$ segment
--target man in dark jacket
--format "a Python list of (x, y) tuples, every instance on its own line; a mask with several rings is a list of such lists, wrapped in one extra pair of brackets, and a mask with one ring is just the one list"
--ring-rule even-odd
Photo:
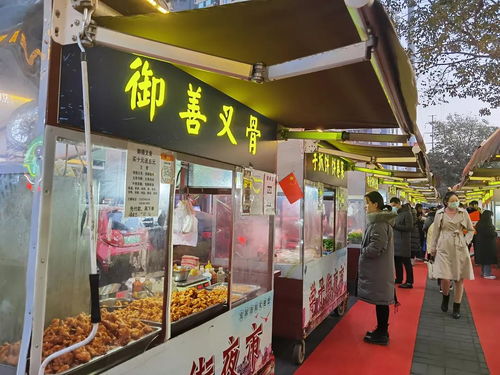
[[(394, 244), (395, 264), (396, 278), (395, 282), (401, 288), (409, 289), (413, 288), (413, 270), (411, 260), (411, 233), (414, 228), (412, 214), (408, 208), (402, 207), (400, 199), (394, 196), (390, 201), (390, 205), (396, 210), (398, 215), (396, 218), (394, 226)], [(406, 272), (406, 282), (403, 284), (403, 264)]]

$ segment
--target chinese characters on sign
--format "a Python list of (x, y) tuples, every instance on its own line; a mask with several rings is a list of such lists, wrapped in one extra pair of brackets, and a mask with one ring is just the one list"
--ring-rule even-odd
[(250, 122), (246, 129), (246, 137), (249, 138), (249, 152), (254, 155), (255, 155), (257, 151), (257, 138), (261, 138), (261, 131), (257, 129), (258, 127), (258, 121), (257, 117), (250, 115)]
[(275, 215), (275, 207), (276, 177), (274, 174), (270, 174), (266, 173), (264, 177), (264, 215)]
[(320, 278), (318, 282), (318, 289), (316, 286), (316, 282), (313, 282), (310, 288), (309, 299), (309, 307), (311, 315), (313, 319), (319, 314), (323, 312), (327, 306), (331, 306), (345, 291), (346, 286), (344, 282), (344, 265), (338, 270), (336, 270), (332, 278), (332, 273), (328, 273), (326, 279), (326, 285), (323, 277)]
[(397, 196), (397, 188), (394, 186), (390, 186), (389, 189), (389, 194), (392, 196)]
[(200, 102), (202, 91), (201, 87), (198, 87), (195, 92), (192, 84), (189, 83), (187, 94), (188, 94), (188, 101), (187, 110), (179, 113), (180, 119), (186, 119), (186, 126), (188, 134), (194, 135), (198, 135), (201, 127), (201, 122), (207, 122), (207, 117), (201, 113)]
[(130, 65), (130, 69), (135, 70), (132, 76), (128, 81), (125, 88), (125, 92), (130, 92), (130, 107), (132, 110), (149, 106), (149, 119), (152, 123), (156, 114), (156, 108), (160, 107), (164, 104), (165, 98), (166, 85), (164, 79), (155, 77), (148, 61), (137, 57)]
[(205, 358), (201, 357), (198, 359), (198, 363), (193, 362), (191, 370), (190, 375), (215, 375), (215, 365), (214, 367), (215, 358), (213, 355), (210, 359), (206, 360)]
[(329, 175), (335, 176), (340, 179), (344, 179), (345, 175), (346, 166), (344, 161), (331, 155), (317, 152), (313, 154), (312, 162), (314, 171), (322, 172)]
[[(258, 325), (255, 323), (251, 324), (252, 332), (245, 338), (246, 354), (242, 363), (238, 366), (238, 362), (240, 355), (240, 339), (230, 336), (228, 341), (229, 345), (222, 353), (222, 358), (223, 366), (221, 375), (253, 375), (257, 369), (257, 361), (262, 354), (261, 347), (261, 337), (263, 333), (263, 324)], [(215, 355), (208, 359), (201, 357), (194, 361), (189, 375), (215, 375)]]
[(372, 188), (376, 190), (378, 190), (379, 186), (379, 180), (377, 177), (373, 176), (367, 176), (367, 183), (368, 187)]
[(127, 156), (126, 181), (125, 202), (125, 217), (149, 217), (158, 215), (159, 199), (160, 152), (157, 148), (131, 143), (129, 142)]
[(219, 118), (220, 118), (223, 124), (223, 129), (217, 133), (217, 136), (222, 136), (226, 134), (230, 141), (233, 145), (237, 145), (237, 142), (230, 128), (233, 116), (234, 110), (233, 106), (228, 106), (224, 105), (223, 108), (223, 112), (219, 114)]

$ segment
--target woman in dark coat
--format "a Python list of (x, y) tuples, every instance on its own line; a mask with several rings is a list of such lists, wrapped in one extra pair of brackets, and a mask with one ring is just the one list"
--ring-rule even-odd
[(411, 257), (413, 261), (416, 258), (421, 256), (421, 251), (422, 249), (421, 242), (418, 216), (416, 210), (412, 208), (410, 204), (405, 204), (406, 208), (411, 212), (413, 223), (413, 227), (411, 233), (411, 242), (410, 246), (411, 250)]
[(367, 214), (367, 226), (363, 237), (359, 261), (358, 280), (358, 299), (376, 305), (377, 326), (375, 330), (367, 333), (363, 341), (373, 344), (387, 345), (389, 340), (388, 330), (389, 306), (395, 303), (394, 274), (394, 248), (392, 223), (397, 215), (391, 211), (390, 206), (384, 206), (383, 198), (378, 192), (374, 191), (365, 195), (365, 207)]
[(476, 230), (475, 261), (476, 263), (481, 265), (481, 276), (487, 279), (496, 279), (496, 277), (491, 273), (491, 264), (497, 264), (496, 249), (496, 240), (497, 234), (492, 221), (493, 211), (485, 210), (481, 215), (479, 221), (476, 226)]
[[(397, 215), (394, 226), (394, 252), (395, 258), (396, 284), (401, 284), (399, 288), (406, 288), (411, 289), (413, 286), (413, 272), (411, 260), (411, 233), (414, 227), (412, 215), (410, 211), (406, 206), (402, 206), (399, 198), (395, 197), (390, 199), (390, 203), (397, 211)], [(403, 265), (406, 273), (406, 280), (403, 284)]]

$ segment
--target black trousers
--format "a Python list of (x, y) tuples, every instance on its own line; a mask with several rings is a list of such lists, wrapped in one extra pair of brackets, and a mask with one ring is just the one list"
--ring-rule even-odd
[(403, 257), (395, 256), (395, 260), (396, 282), (398, 283), (402, 283), (403, 281), (403, 266), (404, 266), (406, 273), (406, 283), (408, 283), (413, 284), (414, 280), (413, 275), (413, 270), (410, 257)]
[(389, 306), (387, 305), (376, 305), (377, 326), (377, 328), (381, 330), (386, 331), (388, 327), (389, 313)]

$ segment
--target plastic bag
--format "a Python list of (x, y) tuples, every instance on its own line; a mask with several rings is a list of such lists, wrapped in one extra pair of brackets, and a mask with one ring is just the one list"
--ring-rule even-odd
[(188, 201), (180, 201), (174, 210), (173, 225), (173, 245), (183, 245), (195, 247), (197, 246), (198, 234), (198, 221), (193, 210)]

